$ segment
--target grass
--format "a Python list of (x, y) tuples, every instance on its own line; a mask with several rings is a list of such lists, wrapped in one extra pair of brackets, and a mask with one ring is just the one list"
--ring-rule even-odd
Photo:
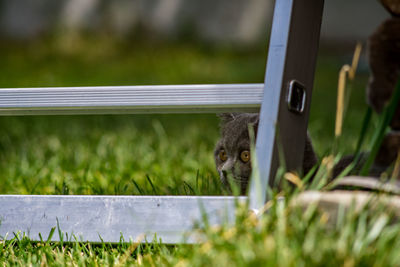
[[(48, 117), (31, 117), (1, 118), (0, 170), (2, 182), (0, 186), (0, 192), (18, 194), (138, 194), (220, 194), (221, 190), (215, 175), (211, 151), (218, 134), (217, 127), (213, 129), (207, 128), (207, 124), (212, 121), (217, 125), (216, 118), (209, 116), (191, 116), (179, 115), (174, 117), (168, 116), (140, 116)], [(203, 125), (204, 131), (198, 131), (198, 125)], [(179, 144), (171, 145), (171, 141), (177, 143), (179, 139)], [(177, 121), (169, 123), (172, 118)], [(154, 187), (148, 182), (153, 181)], [(183, 124), (183, 120), (190, 123)], [(181, 186), (184, 182), (187, 186)]]
[[(218, 136), (218, 121), (215, 114), (203, 115), (67, 116), (0, 117), (0, 194), (99, 194), (132, 195), (145, 194), (174, 195), (185, 194), (223, 195), (214, 166), (212, 152)], [(126, 243), (110, 244), (31, 242), (26, 238), (15, 237), (12, 241), (0, 241), (0, 264), (7, 265), (84, 265), (207, 266), (211, 265), (236, 266), (279, 265), (284, 266), (399, 265), (400, 225), (391, 223), (387, 212), (372, 212), (367, 209), (343, 213), (334, 225), (328, 223), (327, 216), (311, 207), (306, 212), (288, 205), (294, 192), (280, 192), (286, 197), (286, 202), (278, 202), (273, 198), (268, 214), (258, 219), (248, 215), (245, 208), (238, 207), (238, 216), (233, 226), (198, 229), (207, 239), (200, 245), (166, 246), (155, 241), (142, 245)], [(27, 44), (2, 42), (1, 46), (0, 87), (155, 84), (263, 82), (266, 52), (262, 46), (249, 49), (213, 46), (191, 43), (166, 44), (141, 42), (135, 43), (109, 41), (105, 38), (91, 37), (73, 40), (56, 38)], [(350, 62), (351, 56), (342, 58), (322, 52), (318, 60), (309, 127), (317, 153), (321, 156), (329, 152), (333, 138), (337, 74), (342, 64)], [(353, 85), (353, 93), (344, 123), (344, 131), (338, 150), (344, 153), (354, 152), (365, 109), (364, 90), (368, 72), (359, 73)]]

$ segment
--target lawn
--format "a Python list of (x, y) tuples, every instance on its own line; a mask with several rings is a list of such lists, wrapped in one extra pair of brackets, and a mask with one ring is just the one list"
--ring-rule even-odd
[[(130, 115), (0, 117), (0, 194), (92, 194), (131, 195), (146, 194), (169, 195), (223, 195), (214, 165), (212, 152), (218, 137), (218, 120), (215, 114), (184, 115)], [(210, 265), (237, 266), (264, 264), (297, 265), (321, 265), (398, 264), (400, 243), (400, 226), (389, 224), (389, 217), (367, 211), (353, 212), (343, 216), (332, 229), (315, 209), (302, 213), (284, 203), (273, 203), (268, 215), (258, 221), (238, 208), (239, 216), (234, 227), (209, 228), (203, 229), (208, 241), (198, 246), (166, 246), (155, 242), (140, 246), (122, 243), (118, 245), (77, 243), (63, 245), (46, 242), (33, 243), (26, 239), (0, 242), (0, 262), (5, 265), (47, 264), (52, 265), (123, 265), (128, 264), (198, 266)], [(52, 38), (27, 44), (19, 43), (1, 43), (0, 87), (70, 86), (103, 85), (230, 83), (263, 82), (267, 49), (263, 46), (247, 48), (194, 43), (124, 42), (110, 41), (104, 37), (89, 37), (75, 40)], [(321, 49), (317, 66), (309, 128), (315, 147), (320, 157), (329, 154), (333, 138), (336, 90), (338, 73), (343, 64), (351, 62), (351, 51), (343, 51), (339, 54), (331, 54)], [(368, 72), (364, 62), (352, 87), (353, 92), (346, 118), (339, 151), (350, 154), (354, 150), (365, 109), (364, 93)], [(289, 201), (291, 193), (283, 192)]]

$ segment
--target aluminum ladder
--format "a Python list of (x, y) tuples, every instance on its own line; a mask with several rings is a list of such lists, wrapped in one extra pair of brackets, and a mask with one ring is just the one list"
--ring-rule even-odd
[[(220, 84), (196, 85), (138, 86), (31, 88), (0, 89), (0, 115), (6, 116), (23, 115), (82, 114), (187, 113), (250, 112), (260, 112), (260, 119), (256, 149), (258, 171), (260, 179), (252, 179), (248, 197), (239, 197), (238, 201), (245, 201), (249, 198), (250, 208), (257, 212), (264, 204), (267, 198), (267, 185), (272, 183), (279, 163), (276, 142), (282, 143), (286, 168), (291, 169), (299, 169), (302, 161), (315, 69), (323, 7), (323, 0), (276, 0), (264, 84)], [(39, 232), (45, 239), (53, 226), (58, 226), (63, 233), (63, 241), (119, 242), (122, 234), (126, 241), (141, 241), (144, 235), (149, 241), (155, 235), (165, 243), (196, 242), (194, 237), (183, 238), (184, 233), (192, 229), (193, 222), (201, 220), (204, 211), (211, 225), (234, 219), (235, 197), (225, 196), (118, 196), (0, 195), (0, 239), (12, 239), (15, 233), (22, 232), (32, 240), (40, 241)], [(55, 234), (52, 241), (60, 241), (60, 236)]]

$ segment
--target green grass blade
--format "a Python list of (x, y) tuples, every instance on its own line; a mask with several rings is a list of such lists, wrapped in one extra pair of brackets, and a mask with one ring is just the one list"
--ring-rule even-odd
[[(49, 233), (48, 237), (46, 241), (46, 243), (50, 242), (55, 231), (56, 227), (52, 227)], [(58, 223), (58, 220), (57, 221)]]
[(187, 195), (196, 195), (196, 193), (194, 189), (185, 181), (183, 181), (184, 187), (185, 189), (186, 187), (185, 191), (185, 193), (187, 188)]
[(56, 218), (57, 224), (57, 228), (59, 236), (59, 241), (62, 248), (63, 245), (64, 237), (64, 233), (62, 232), (60, 227), (58, 218)]
[(363, 145), (368, 128), (369, 125), (371, 120), (372, 114), (372, 108), (370, 107), (368, 107), (363, 120), (362, 127), (360, 133), (359, 138), (357, 142), (356, 149), (354, 154), (356, 157), (356, 159), (359, 158), (361, 150), (362, 145)]
[(135, 187), (138, 191), (140, 195), (144, 195), (144, 193), (140, 186), (138, 185), (134, 179), (131, 180)]
[(364, 176), (368, 175), (370, 169), (374, 161), (383, 140), (387, 129), (393, 117), (398, 105), (400, 98), (400, 81), (399, 81), (394, 92), (389, 104), (385, 109), (381, 117), (382, 117), (380, 123), (379, 127), (375, 131), (371, 145), (371, 151), (360, 173), (360, 174)]
[(149, 176), (150, 175), (146, 175), (146, 178), (150, 185), (152, 189), (154, 195), (157, 195), (158, 194), (156, 189), (154, 185)]

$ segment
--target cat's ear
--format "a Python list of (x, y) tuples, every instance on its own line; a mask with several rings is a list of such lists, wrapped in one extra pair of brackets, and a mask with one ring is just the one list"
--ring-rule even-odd
[(237, 115), (237, 113), (221, 113), (217, 115), (220, 119), (221, 120), (221, 124), (223, 125), (234, 120), (235, 120), (235, 119)]

